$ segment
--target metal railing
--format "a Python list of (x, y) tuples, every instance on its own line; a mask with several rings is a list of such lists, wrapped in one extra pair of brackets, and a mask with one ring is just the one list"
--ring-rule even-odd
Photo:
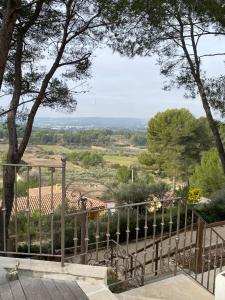
[[(67, 250), (65, 260), (73, 261), (78, 263), (100, 265), (104, 265), (110, 268), (111, 286), (124, 286), (124, 289), (148, 282), (157, 276), (168, 274), (176, 275), (178, 271), (182, 270), (187, 273), (197, 281), (210, 292), (214, 293), (215, 289), (215, 277), (222, 269), (225, 264), (225, 258), (224, 239), (213, 228), (208, 225), (194, 209), (181, 201), (181, 199), (164, 199), (156, 201), (148, 201), (140, 203), (128, 204), (109, 209), (87, 210), (84, 209), (77, 212), (70, 212), (65, 214), (65, 220), (70, 220), (70, 224), (73, 224), (74, 246)], [(95, 219), (90, 218), (90, 213), (96, 213)]]
[[(196, 220), (196, 244), (194, 248), (190, 246), (189, 253), (189, 257), (185, 262), (185, 254), (177, 259), (179, 263), (181, 268), (200, 284), (210, 292), (214, 294), (215, 292), (215, 283), (216, 275), (220, 273), (225, 265), (225, 241), (223, 237), (211, 226), (204, 221), (204, 220), (193, 208), (189, 207), (191, 212), (191, 216), (192, 220)], [(193, 224), (190, 231), (193, 232)]]
[[(61, 260), (64, 264), (64, 247), (65, 243), (64, 228), (65, 192), (66, 188), (65, 180), (66, 166), (66, 162), (63, 158), (61, 165), (50, 166), (46, 165), (6, 164), (2, 165), (0, 177), (1, 181), (0, 210), (0, 254), (13, 256), (32, 257), (55, 259)], [(8, 182), (4, 182), (3, 176), (10, 171), (14, 179), (11, 185), (7, 186)], [(54, 250), (61, 246), (61, 253), (57, 254)], [(4, 189), (11, 187), (8, 192)]]
[[(13, 168), (15, 176), (13, 195), (13, 205), (9, 214), (7, 211), (10, 199), (3, 189), (1, 195), (0, 212), (0, 234), (2, 238), (0, 242), (0, 255), (6, 255), (59, 260), (63, 266), (65, 262), (71, 262), (107, 266), (109, 271), (109, 285), (113, 289), (127, 289), (147, 283), (156, 277), (168, 274), (176, 275), (178, 271), (182, 270), (191, 276), (213, 294), (215, 290), (215, 278), (225, 265), (225, 242), (215, 229), (209, 226), (194, 209), (178, 198), (174, 199), (163, 199), (120, 205), (110, 208), (95, 208), (87, 205), (88, 198), (80, 193), (71, 192), (68, 194), (66, 183), (66, 161), (62, 160), (62, 166), (2, 165), (3, 173), (7, 167)], [(72, 206), (68, 198), (72, 195), (76, 195)], [(7, 212), (10, 217), (7, 222)]]

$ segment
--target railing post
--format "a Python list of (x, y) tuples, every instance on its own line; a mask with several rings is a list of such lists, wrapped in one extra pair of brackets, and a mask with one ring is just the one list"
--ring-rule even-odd
[(181, 203), (179, 200), (177, 208), (177, 223), (176, 236), (175, 241), (176, 245), (175, 252), (175, 261), (174, 276), (178, 275), (177, 274), (178, 262), (178, 258), (179, 242), (180, 238), (179, 234), (180, 230), (180, 213), (181, 207)]
[(155, 276), (159, 275), (158, 274), (158, 267), (159, 253), (158, 254), (159, 250), (159, 241), (156, 242), (155, 253)]
[(132, 279), (133, 277), (133, 256), (130, 256), (130, 275)]
[(113, 267), (114, 251), (113, 244), (111, 241), (111, 267)]
[(62, 197), (61, 214), (61, 264), (62, 268), (64, 266), (65, 256), (65, 209), (66, 191), (66, 159), (64, 158), (61, 159), (62, 163)]
[[(5, 197), (4, 182), (4, 178), (3, 180), (3, 197), (2, 202), (3, 200), (2, 207), (2, 212), (3, 228), (3, 251), (6, 252), (7, 250), (7, 241), (6, 224), (6, 201)], [(5, 165), (3, 165), (3, 179), (5, 175)]]
[(81, 197), (81, 231), (81, 252), (80, 263), (82, 264), (86, 264), (86, 244), (85, 240), (86, 236), (86, 221), (87, 215), (86, 211), (87, 207), (87, 198), (85, 197)]
[(203, 244), (204, 226), (204, 222), (201, 222), (203, 221), (199, 219), (198, 221), (198, 225), (196, 235), (196, 250), (195, 254), (196, 262), (196, 272), (198, 273), (202, 272), (202, 268), (203, 250)]

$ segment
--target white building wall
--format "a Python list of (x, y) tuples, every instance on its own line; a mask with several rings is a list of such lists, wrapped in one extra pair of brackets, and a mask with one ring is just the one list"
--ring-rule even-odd
[(225, 271), (217, 275), (216, 279), (215, 288), (215, 300), (225, 300)]

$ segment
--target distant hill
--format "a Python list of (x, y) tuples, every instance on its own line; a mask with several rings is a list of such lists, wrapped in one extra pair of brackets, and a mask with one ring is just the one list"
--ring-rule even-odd
[(90, 117), (68, 118), (64, 117), (60, 118), (54, 118), (40, 117), (35, 120), (34, 125), (36, 127), (44, 128), (61, 129), (72, 129), (76, 130), (81, 129), (99, 129), (103, 128), (119, 130), (119, 129), (142, 130), (146, 128), (147, 124), (147, 120), (143, 119), (133, 118), (112, 118)]

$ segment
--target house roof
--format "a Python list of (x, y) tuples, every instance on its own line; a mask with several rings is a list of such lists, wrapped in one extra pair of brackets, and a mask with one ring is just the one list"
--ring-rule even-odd
[[(29, 211), (32, 213), (36, 211), (40, 211), (41, 209), (42, 214), (49, 214), (54, 211), (61, 206), (62, 202), (62, 197), (61, 188), (57, 187), (53, 187), (53, 192), (51, 192), (51, 187), (42, 187), (40, 195), (39, 194), (39, 188), (29, 189), (29, 196), (22, 197), (18, 197), (16, 202), (14, 202), (13, 213), (17, 208), (17, 212), (24, 211), (29, 207)], [(78, 191), (74, 192), (75, 191), (68, 190), (66, 193), (66, 198), (69, 209), (73, 209), (78, 210), (80, 209), (79, 205), (79, 201), (82, 194)], [(96, 209), (105, 208), (106, 206), (104, 202), (98, 199), (88, 197), (84, 197), (87, 199), (87, 209)]]

